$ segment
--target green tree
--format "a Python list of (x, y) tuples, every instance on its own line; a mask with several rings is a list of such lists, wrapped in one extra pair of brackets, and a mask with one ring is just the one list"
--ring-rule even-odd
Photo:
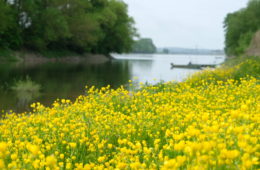
[(15, 10), (13, 10), (12, 5), (8, 3), (4, 0), (0, 0), (0, 48), (19, 48), (19, 47), (21, 43), (21, 38), (19, 34), (19, 30), (18, 25), (15, 19)]
[(248, 47), (252, 38), (252, 37), (257, 30), (260, 29), (260, 1), (258, 0), (252, 0), (248, 3), (247, 7), (236, 12), (227, 15), (224, 22), (225, 34), (225, 50), (228, 55), (239, 55), (243, 54)]
[(118, 52), (116, 53), (128, 52), (130, 51), (133, 43), (133, 37), (137, 36), (136, 31), (134, 27), (134, 22), (133, 18), (128, 16), (127, 11), (127, 5), (123, 2), (114, 0), (110, 0), (106, 7), (107, 8), (103, 8), (98, 18), (101, 30), (102, 31), (101, 38), (95, 48), (95, 53), (96, 51), (100, 51), (105, 54), (106, 54), (110, 52)]
[(140, 39), (136, 41), (135, 42), (133, 46), (133, 50), (131, 50), (135, 53), (155, 53), (156, 51), (156, 47), (153, 42), (152, 39), (148, 38), (144, 38)]
[(90, 2), (86, 1), (78, 0), (74, 0), (76, 1), (71, 1), (70, 6), (65, 11), (65, 13), (67, 20), (70, 33), (70, 37), (68, 39), (67, 37), (66, 46), (68, 47), (72, 50), (79, 52), (90, 52), (91, 48), (96, 44), (99, 38), (100, 30), (99, 24), (96, 16), (93, 9), (95, 8)]
[(43, 50), (47, 49), (49, 44), (58, 40), (63, 39), (69, 36), (69, 31), (67, 21), (62, 9), (63, 7), (61, 3), (57, 3), (60, 1), (43, 1), (45, 0), (37, 1), (25, 0), (21, 5), (21, 11), (22, 17), (19, 22), (21, 23), (22, 31), (23, 29), (22, 35), (25, 41), (25, 46), (34, 50)]
[(59, 49), (64, 50), (70, 50), (82, 53), (87, 52), (107, 54), (111, 52), (120, 52), (129, 51), (133, 42), (133, 38), (136, 34), (136, 30), (133, 26), (134, 23), (132, 18), (127, 15), (127, 5), (123, 2), (119, 0), (50, 0), (18, 0), (12, 1), (0, 0), (0, 47), (10, 47), (17, 50), (21, 47), (37, 51), (51, 50), (55, 50)]
[(0, 12), (1, 10), (0, 15), (0, 32), (1, 34), (5, 32), (8, 28), (9, 26), (10, 28), (10, 23), (12, 19), (11, 12), (11, 10), (8, 4), (6, 4), (4, 0), (0, 0)]

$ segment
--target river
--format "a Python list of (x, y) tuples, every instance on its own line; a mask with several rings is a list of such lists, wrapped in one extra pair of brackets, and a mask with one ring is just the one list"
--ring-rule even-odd
[(27, 111), (30, 110), (29, 104), (33, 102), (39, 102), (45, 105), (49, 106), (57, 99), (65, 98), (74, 100), (79, 95), (85, 94), (85, 86), (93, 86), (100, 87), (109, 85), (113, 88), (117, 88), (121, 85), (127, 85), (129, 80), (133, 80), (137, 83), (141, 82), (153, 84), (163, 81), (182, 81), (190, 75), (200, 70), (197, 69), (177, 68), (171, 68), (171, 63), (184, 65), (189, 63), (196, 64), (220, 64), (225, 60), (225, 56), (215, 55), (188, 55), (156, 54), (125, 54), (121, 55), (113, 54), (114, 59), (103, 63), (82, 63), (78, 64), (68, 63), (49, 63), (33, 65), (33, 64), (28, 65), (12, 63), (0, 63), (0, 110), (13, 110), (17, 112)]

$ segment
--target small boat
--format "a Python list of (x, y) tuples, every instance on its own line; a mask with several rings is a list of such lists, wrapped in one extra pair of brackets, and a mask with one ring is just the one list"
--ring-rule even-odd
[(188, 65), (177, 65), (173, 63), (171, 63), (171, 69), (176, 68), (180, 68), (195, 69), (200, 69), (208, 67), (213, 68), (217, 67), (216, 66), (215, 64), (192, 64), (190, 61)]

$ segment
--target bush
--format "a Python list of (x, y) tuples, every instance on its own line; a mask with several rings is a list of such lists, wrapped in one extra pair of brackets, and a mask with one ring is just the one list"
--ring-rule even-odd
[(190, 76), (187, 80), (187, 81), (193, 85), (201, 85), (203, 81), (204, 82), (213, 83), (217, 83), (217, 81), (226, 81), (230, 79), (231, 79), (235, 80), (239, 82), (241, 78), (252, 77), (259, 79), (260, 77), (260, 58), (258, 57), (250, 57), (246, 58), (244, 57), (240, 57), (238, 58), (234, 58), (230, 59), (224, 63), (221, 67), (213, 70), (211, 69), (207, 69), (201, 72), (196, 73)]

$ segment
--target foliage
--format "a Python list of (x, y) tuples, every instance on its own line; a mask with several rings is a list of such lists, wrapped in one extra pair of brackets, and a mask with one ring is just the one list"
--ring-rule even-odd
[(19, 57), (18, 59), (14, 54), (12, 50), (11, 52), (11, 50), (7, 48), (3, 49), (0, 48), (0, 62), (1, 60), (8, 61), (19, 61)]
[(17, 22), (16, 23), (15, 15), (15, 11), (13, 10), (11, 5), (7, 3), (8, 2), (4, 0), (0, 0), (0, 42), (0, 48), (4, 50), (5, 50), (8, 48), (19, 48), (19, 47), (21, 44), (21, 37)]
[(224, 22), (224, 26), (226, 34), (225, 45), (225, 50), (228, 55), (239, 55), (243, 54), (248, 47), (255, 32), (260, 29), (260, 1), (258, 0), (252, 0), (248, 3), (247, 7), (236, 12), (227, 15)]
[(244, 62), (248, 60), (251, 60), (255, 62), (255, 63), (259, 63), (260, 62), (260, 58), (258, 57), (253, 56), (249, 56), (247, 57), (234, 57), (226, 58), (225, 62), (220, 66), (223, 67), (233, 67)]
[(62, 0), (44, 1), (46, 0), (33, 1), (29, 0), (19, 1), (8, 1), (0, 0), (0, 47), (5, 48), (10, 48), (14, 50), (18, 50), (21, 48), (26, 48), (37, 51), (52, 50), (69, 50), (80, 53), (87, 52), (99, 53), (120, 52), (128, 51), (131, 47), (136, 31), (133, 25), (134, 23), (132, 18), (127, 15), (127, 7), (125, 3), (119, 0), (104, 0), (94, 1), (76, 0), (72, 1)]
[(219, 81), (226, 81), (230, 79), (237, 80), (235, 81), (239, 82), (244, 78), (249, 78), (248, 75), (255, 78), (260, 79), (260, 58), (258, 57), (247, 57), (249, 58), (242, 57), (238, 57), (236, 58), (232, 58), (227, 61), (220, 67), (213, 70), (209, 69), (196, 73), (188, 78), (187, 81), (196, 86), (203, 82), (207, 82), (216, 83)]
[(102, 47), (103, 53), (107, 53), (111, 51), (119, 53), (125, 52), (129, 52), (131, 49), (133, 42), (133, 37), (137, 36), (136, 31), (132, 26), (134, 24), (134, 20), (128, 16), (127, 17), (126, 9), (127, 11), (127, 6), (123, 3), (118, 3), (115, 1), (111, 1), (109, 4), (109, 8), (104, 9), (99, 17), (101, 23), (101, 27), (102, 33), (107, 33), (107, 35), (101, 34), (102, 37), (98, 42), (94, 49), (98, 50), (102, 45)]
[(135, 42), (133, 46), (132, 52), (133, 51), (135, 53), (155, 53), (156, 51), (156, 47), (153, 43), (152, 39), (147, 38), (144, 38), (140, 39), (136, 41)]
[(11, 20), (11, 11), (10, 7), (6, 4), (5, 4), (3, 0), (0, 0), (0, 11), (1, 11), (0, 15), (0, 19), (1, 23), (0, 26), (0, 34), (1, 34), (7, 30), (10, 24)]

